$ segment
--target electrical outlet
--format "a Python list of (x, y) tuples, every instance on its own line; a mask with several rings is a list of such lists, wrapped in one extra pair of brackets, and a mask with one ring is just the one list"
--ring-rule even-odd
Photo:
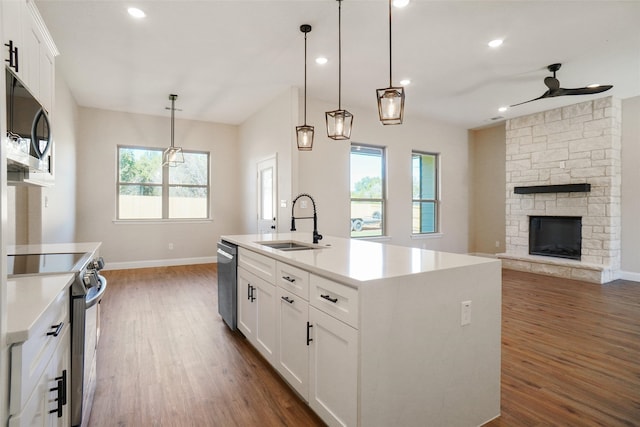
[(500, 241), (495, 241), (495, 247), (498, 248), (500, 247)]
[(168, 249), (171, 250), (175, 249), (174, 248), (174, 244), (173, 243), (169, 243), (168, 245)]
[(301, 208), (305, 209), (306, 207), (307, 209), (307, 200), (302, 200), (300, 201), (301, 203)]
[(461, 304), (461, 326), (469, 325), (471, 322), (471, 309), (472, 301), (468, 300), (470, 301), (462, 301)]
[(287, 200), (284, 199), (280, 201), (280, 207), (282, 208), (286, 208), (287, 206)]

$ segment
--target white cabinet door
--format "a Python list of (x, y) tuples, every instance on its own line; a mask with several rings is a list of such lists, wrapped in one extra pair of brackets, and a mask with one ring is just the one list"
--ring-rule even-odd
[(254, 296), (257, 313), (256, 315), (255, 344), (257, 348), (268, 361), (273, 365), (276, 363), (276, 359), (277, 340), (276, 335), (277, 331), (276, 322), (276, 287), (273, 285), (261, 279), (257, 278), (258, 279), (255, 283), (255, 292)]
[(253, 275), (242, 268), (238, 268), (237, 273), (238, 280), (237, 283), (237, 309), (238, 311), (237, 315), (238, 329), (251, 341), (253, 336), (255, 335), (256, 319), (257, 312), (254, 303), (254, 295), (253, 286), (255, 286), (255, 281), (253, 285)]
[(309, 321), (311, 326), (310, 361), (310, 376), (309, 405), (329, 426), (357, 426), (358, 372), (358, 331), (350, 326), (313, 307), (309, 307)]
[[(2, 53), (3, 64), (8, 65), (10, 64), (4, 60), (11, 60), (13, 66), (9, 68), (24, 81), (23, 57), (21, 56), (24, 50), (22, 33), (23, 29), (24, 14), (26, 13), (26, 7), (24, 2), (20, 1), (2, 1), (0, 5), (2, 9), (2, 27), (3, 55)], [(10, 44), (14, 50), (11, 55), (8, 47), (3, 44)], [(16, 61), (18, 70), (16, 72), (15, 65)]]
[(275, 286), (250, 273), (242, 268), (238, 268), (238, 328), (246, 337), (271, 364), (275, 364), (276, 360), (275, 354), (276, 346), (276, 293)]
[(309, 384), (308, 380), (309, 370), (309, 361), (308, 326), (309, 304), (302, 298), (278, 287), (278, 331), (279, 341), (278, 356), (276, 368), (288, 382), (304, 399), (308, 401)]

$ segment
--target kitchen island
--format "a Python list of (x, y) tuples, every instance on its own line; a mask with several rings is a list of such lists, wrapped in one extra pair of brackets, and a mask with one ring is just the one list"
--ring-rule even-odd
[[(324, 421), (331, 425), (388, 426), (480, 426), (500, 414), (501, 264), (499, 260), (410, 248), (359, 240), (327, 237), (315, 246), (310, 233), (282, 233), (278, 234), (222, 236), (224, 240), (238, 245), (238, 328)], [(271, 246), (294, 241), (294, 248), (277, 249)]]

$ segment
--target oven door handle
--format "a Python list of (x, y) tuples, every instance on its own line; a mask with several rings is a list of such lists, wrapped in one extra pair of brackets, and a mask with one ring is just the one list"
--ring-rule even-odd
[[(103, 295), (106, 290), (107, 286), (107, 279), (103, 276), (98, 274), (98, 278), (100, 282), (100, 285), (98, 290), (95, 294), (87, 295), (87, 299), (85, 301), (85, 308), (87, 309), (95, 305), (101, 300)], [(94, 287), (89, 290), (96, 289), (96, 287)]]

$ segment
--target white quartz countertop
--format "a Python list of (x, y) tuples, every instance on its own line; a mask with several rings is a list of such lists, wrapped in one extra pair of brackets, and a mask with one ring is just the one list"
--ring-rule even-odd
[(222, 236), (221, 239), (245, 248), (271, 257), (314, 273), (358, 287), (367, 282), (417, 274), (421, 274), (439, 270), (450, 269), (486, 263), (500, 263), (500, 260), (474, 256), (421, 249), (360, 240), (326, 236), (322, 239), (315, 250), (292, 251), (288, 252), (267, 247), (255, 242), (295, 241), (310, 244), (312, 240), (312, 233), (296, 232), (287, 233), (244, 235), (232, 235)]
[(41, 244), (18, 245), (12, 246), (11, 245), (7, 246), (7, 254), (30, 254), (53, 253), (70, 253), (93, 252), (98, 251), (101, 245), (101, 242), (83, 242), (81, 243), (63, 243)]
[(7, 344), (23, 342), (30, 338), (33, 327), (40, 317), (55, 300), (62, 290), (71, 284), (74, 277), (73, 272), (64, 274), (27, 276), (7, 279)]

